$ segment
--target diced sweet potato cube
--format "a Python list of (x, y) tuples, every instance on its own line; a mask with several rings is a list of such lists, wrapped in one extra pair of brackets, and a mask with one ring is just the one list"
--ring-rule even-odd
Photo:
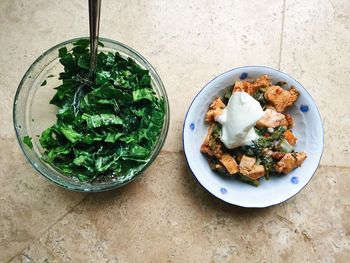
[(270, 81), (268, 76), (267, 75), (263, 75), (256, 79), (256, 80), (253, 84), (254, 87), (258, 89), (263, 87), (267, 87), (272, 85)]
[(292, 132), (291, 130), (286, 130), (283, 134), (283, 136), (288, 142), (291, 146), (295, 146), (296, 142), (297, 142), (297, 138), (295, 136)]
[(234, 85), (233, 92), (245, 92), (251, 95), (252, 95), (256, 92), (261, 88), (270, 86), (271, 84), (267, 75), (263, 75), (258, 78), (252, 83), (251, 83), (247, 81), (237, 81)]
[(229, 173), (233, 175), (239, 171), (237, 162), (235, 160), (230, 154), (226, 153), (225, 153), (223, 154), (222, 155), (220, 159), (219, 159), (223, 166), (226, 168)]
[(278, 173), (282, 173), (287, 174), (296, 168), (300, 166), (307, 157), (306, 153), (305, 152), (302, 152), (298, 153), (288, 153), (275, 165), (275, 169)]
[(269, 87), (268, 87), (265, 93), (265, 97), (268, 102), (279, 112), (283, 112), (286, 108), (292, 105), (297, 99), (299, 95), (299, 92), (292, 86), (289, 90), (285, 90), (282, 88), (278, 86), (271, 86)]
[(275, 110), (270, 109), (266, 109), (263, 117), (257, 121), (256, 125), (257, 127), (274, 128), (280, 126), (288, 126), (288, 123), (284, 114), (279, 113)]
[(256, 159), (255, 157), (251, 157), (246, 155), (243, 155), (239, 165), (239, 171), (244, 175), (248, 176), (249, 172), (252, 168), (254, 165), (256, 161)]
[(218, 108), (222, 109), (226, 107), (226, 106), (221, 99), (222, 98), (218, 98), (216, 99), (211, 103), (210, 108), (211, 109), (216, 109)]
[(211, 104), (207, 113), (206, 112), (205, 121), (210, 122), (215, 121), (215, 118), (222, 114), (222, 110), (226, 107), (221, 98), (216, 98)]
[(209, 143), (210, 137), (212, 133), (215, 126), (215, 124), (211, 124), (208, 129), (208, 131), (203, 143), (203, 144), (208, 145), (209, 145)]
[(250, 171), (249, 172), (248, 177), (254, 180), (258, 179), (263, 176), (264, 176), (265, 172), (265, 170), (263, 165), (254, 165)]
[(250, 169), (252, 168), (256, 161), (256, 158), (254, 157), (249, 156), (245, 155), (243, 155), (239, 165), (241, 168), (245, 168)]
[(233, 88), (233, 92), (245, 92), (251, 95), (255, 93), (259, 88), (260, 87), (255, 87), (252, 83), (245, 81), (239, 81), (235, 83)]
[(201, 152), (209, 155), (210, 156), (214, 156), (218, 158), (220, 158), (222, 154), (221, 148), (221, 144), (219, 143), (215, 144), (215, 147), (210, 147), (211, 137), (213, 130), (216, 124), (214, 123), (208, 128), (208, 132), (201, 146), (200, 150)]
[(211, 122), (215, 121), (216, 118), (222, 114), (223, 111), (224, 110), (219, 108), (217, 109), (208, 110), (208, 111), (205, 116), (205, 121), (207, 122)]

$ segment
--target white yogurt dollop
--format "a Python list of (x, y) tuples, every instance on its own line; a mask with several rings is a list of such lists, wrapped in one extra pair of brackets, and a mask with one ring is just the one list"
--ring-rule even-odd
[(259, 137), (255, 131), (254, 128), (255, 123), (264, 115), (264, 112), (258, 101), (256, 100), (246, 92), (234, 92), (230, 98), (226, 108), (224, 109), (222, 114), (217, 117), (216, 120), (218, 122), (222, 125), (221, 138), (220, 138), (223, 143), (227, 148), (232, 149), (240, 146), (249, 145), (255, 140)]

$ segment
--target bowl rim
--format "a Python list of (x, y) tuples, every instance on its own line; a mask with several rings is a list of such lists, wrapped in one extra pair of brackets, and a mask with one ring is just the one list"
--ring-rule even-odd
[[(227, 70), (224, 72), (216, 76), (208, 82), (200, 89), (191, 102), (186, 113), (183, 124), (182, 133), (182, 144), (183, 150), (188, 167), (189, 167), (193, 177), (195, 178), (197, 182), (213, 196), (218, 199), (228, 204), (237, 206), (245, 208), (250, 208), (254, 209), (259, 208), (266, 208), (274, 206), (280, 204), (289, 200), (294, 197), (299, 193), (309, 184), (311, 180), (314, 176), (320, 164), (323, 155), (324, 149), (324, 128), (323, 123), (320, 112), (312, 96), (302, 84), (294, 78), (288, 74), (280, 70), (270, 67), (262, 65), (245, 65), (247, 66), (242, 66)], [(274, 202), (268, 205), (243, 205), (225, 200), (218, 195), (210, 191), (202, 184), (193, 171), (190, 164), (189, 159), (186, 153), (185, 141), (184, 136), (185, 138), (185, 132), (187, 117), (192, 105), (197, 98), (206, 88), (210, 84), (218, 78), (227, 73), (238, 70), (251, 69), (259, 69), (266, 69), (277, 72), (290, 78), (300, 85), (309, 96), (317, 111), (318, 117), (319, 117), (322, 130), (322, 142), (321, 153), (316, 167), (306, 184), (300, 188), (297, 192), (284, 200), (280, 201)]]
[(20, 136), (16, 121), (16, 114), (18, 97), (22, 89), (23, 84), (30, 74), (32, 69), (48, 54), (59, 47), (62, 47), (73, 43), (82, 39), (89, 39), (89, 37), (82, 36), (80, 37), (70, 39), (57, 44), (48, 49), (35, 59), (23, 76), (17, 88), (13, 102), (12, 121), (18, 143), (27, 160), (35, 170), (41, 174), (45, 179), (65, 189), (77, 192), (103, 192), (119, 188), (135, 180), (152, 164), (162, 149), (167, 138), (170, 124), (170, 105), (167, 93), (164, 85), (160, 77), (155, 69), (146, 58), (143, 57), (138, 51), (118, 41), (103, 37), (99, 37), (99, 41), (114, 44), (123, 48), (129, 51), (141, 59), (150, 71), (153, 73), (154, 77), (159, 84), (160, 88), (164, 94), (161, 95), (164, 99), (165, 109), (164, 121), (162, 129), (157, 140), (161, 137), (162, 130), (164, 138), (157, 147), (155, 145), (154, 151), (145, 165), (141, 169), (137, 170), (132, 177), (124, 182), (117, 184), (107, 184), (106, 187), (94, 188), (83, 188), (71, 183), (67, 185), (52, 177), (47, 175), (39, 169), (32, 159), (28, 155), (24, 148), (25, 146)]

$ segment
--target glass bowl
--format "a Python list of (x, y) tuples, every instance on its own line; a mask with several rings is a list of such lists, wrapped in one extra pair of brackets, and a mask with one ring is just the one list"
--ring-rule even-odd
[[(13, 120), (17, 138), (23, 152), (32, 166), (46, 178), (60, 186), (74, 191), (93, 192), (104, 191), (120, 187), (132, 181), (144, 171), (155, 159), (159, 153), (165, 141), (167, 135), (169, 124), (169, 104), (166, 92), (163, 84), (160, 78), (150, 63), (137, 52), (131, 48), (119, 42), (110, 39), (100, 38), (100, 40), (104, 45), (104, 47), (99, 47), (99, 51), (109, 52), (118, 52), (124, 58), (130, 57), (143, 68), (148, 70), (151, 77), (151, 83), (157, 95), (164, 98), (165, 104), (165, 118), (163, 126), (154, 148), (145, 164), (139, 167), (133, 171), (116, 178), (111, 179), (107, 181), (91, 183), (86, 182), (82, 182), (75, 178), (66, 176), (56, 167), (43, 161), (42, 158), (44, 150), (40, 144), (38, 136), (48, 127), (54, 124), (56, 120), (57, 107), (48, 103), (56, 92), (54, 88), (60, 85), (61, 83), (57, 76), (63, 71), (63, 66), (59, 63), (58, 50), (63, 47), (67, 47), (68, 51), (72, 49), (73, 43), (82, 38), (77, 38), (66, 41), (53, 47), (42, 54), (29, 68), (22, 79), (16, 92), (13, 109)], [(33, 148), (31, 149), (23, 143), (23, 137), (27, 135), (32, 137)], [(40, 85), (47, 79), (47, 83), (44, 87)], [(56, 77), (46, 78), (52, 74)]]

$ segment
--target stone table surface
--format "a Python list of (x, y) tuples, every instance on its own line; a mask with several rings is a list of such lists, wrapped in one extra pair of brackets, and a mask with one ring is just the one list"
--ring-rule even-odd
[[(168, 137), (161, 154), (141, 178), (118, 190), (95, 194), (69, 192), (46, 181), (28, 164), (18, 146), (12, 124), (12, 104), (17, 85), (27, 69), (40, 54), (52, 46), (67, 39), (88, 35), (87, 1), (69, 0), (53, 1), (35, 0), (1, 0), (0, 5), (0, 131), (0, 262), (350, 262), (350, 89), (348, 85), (350, 78), (350, 1), (346, 0), (234, 0), (200, 1), (190, 0), (164, 1), (154, 0), (102, 1), (101, 36), (118, 40), (136, 49), (154, 65), (166, 87), (170, 101), (171, 121)], [(185, 113), (193, 97), (205, 83), (222, 72), (243, 65), (265, 65), (285, 71), (304, 84), (315, 100), (321, 112), (325, 131), (325, 151), (318, 171), (308, 186), (297, 196), (282, 204), (266, 209), (244, 209), (226, 204), (213, 197), (195, 181), (187, 167), (181, 145), (181, 131)]]

